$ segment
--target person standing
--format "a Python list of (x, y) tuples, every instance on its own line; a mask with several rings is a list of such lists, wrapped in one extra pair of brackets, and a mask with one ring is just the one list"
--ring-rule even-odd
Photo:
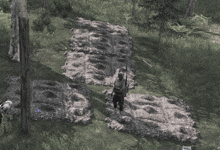
[[(123, 79), (124, 73), (120, 71), (118, 74), (118, 79), (116, 79), (116, 81), (114, 83), (113, 92), (112, 90), (111, 96), (112, 98), (113, 95), (113, 101), (111, 102), (113, 102), (115, 111), (114, 112), (116, 115), (117, 109), (117, 103), (119, 103), (119, 107), (120, 113), (120, 115), (123, 110), (124, 98), (123, 91), (125, 88), (125, 79)], [(114, 97), (113, 94), (114, 92), (115, 94), (114, 93)]]

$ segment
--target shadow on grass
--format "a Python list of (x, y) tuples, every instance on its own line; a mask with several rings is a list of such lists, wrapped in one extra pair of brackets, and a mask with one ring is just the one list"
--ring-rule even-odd
[[(98, 87), (94, 85), (87, 85), (92, 91), (92, 95), (93, 99), (92, 104), (98, 111), (103, 113), (105, 116), (109, 116), (105, 111), (106, 106), (105, 97), (106, 97), (105, 95), (101, 93), (103, 88), (105, 88), (104, 86)], [(100, 119), (99, 117), (100, 120), (98, 121), (103, 121), (105, 118)], [(111, 87), (106, 87), (106, 89), (109, 89), (113, 87)], [(98, 119), (97, 116), (96, 119)]]
[[(188, 44), (179, 43), (175, 46), (168, 42), (164, 45), (164, 50), (159, 54), (162, 61), (161, 66), (169, 70), (170, 74), (171, 74), (181, 90), (181, 94), (187, 102), (193, 106), (193, 110), (198, 120), (204, 119), (206, 118), (207, 120), (211, 119), (210, 116), (211, 113), (215, 113), (216, 108), (219, 108), (219, 87), (218, 89), (219, 81), (219, 72), (220, 74), (219, 62), (220, 52), (212, 50), (211, 45), (206, 45), (202, 41), (199, 43), (193, 43), (188, 41)], [(186, 46), (184, 49), (184, 45)]]
[[(136, 55), (137, 56), (133, 57), (133, 61), (135, 62), (136, 70), (138, 70), (136, 73), (137, 78), (137, 82), (141, 83), (142, 86), (144, 86), (146, 91), (149, 91), (157, 93), (157, 94), (166, 96), (168, 93), (165, 92), (165, 87), (161, 84), (161, 80), (160, 77), (162, 72), (161, 71), (159, 68), (156, 68), (156, 62), (160, 62), (161, 60), (159, 56), (158, 58), (155, 54), (158, 48), (157, 43), (158, 43), (156, 38), (136, 37), (135, 37), (133, 41), (137, 47), (134, 47), (134, 53), (136, 53)], [(143, 60), (147, 61), (147, 62), (152, 65), (152, 67), (148, 66)], [(149, 59), (151, 62), (148, 61)]]
[[(19, 118), (15, 118), (9, 122), (11, 125), (12, 126), (11, 130), (12, 131), (5, 135), (4, 133), (4, 138), (7, 138), (8, 135), (11, 135), (10, 141), (13, 141), (13, 144), (7, 141), (3, 141), (2, 140), (1, 145), (5, 145), (3, 149), (10, 149), (15, 148), (20, 145), (21, 147), (20, 143), (24, 143), (21, 145), (24, 146), (25, 144), (25, 149), (32, 149), (34, 144), (35, 146), (35, 148), (41, 149), (42, 147), (41, 143), (38, 142), (42, 141), (42, 138), (45, 138), (44, 142), (52, 143), (51, 142), (53, 141), (47, 141), (48, 137), (57, 137), (57, 139), (61, 139), (64, 135), (70, 135), (71, 132), (71, 137), (69, 138), (73, 139), (75, 138), (74, 133), (76, 132), (73, 126), (75, 126), (61, 121), (54, 121), (40, 120), (36, 121), (34, 120), (30, 120), (31, 126), (29, 134), (23, 134), (23, 133), (20, 126), (21, 124), (21, 119)], [(28, 144), (23, 142), (25, 141), (29, 141)]]
[[(45, 121), (47, 120), (37, 121), (31, 120), (31, 130), (30, 134), (24, 136), (21, 132), (21, 128), (17, 125), (19, 124), (20, 126), (20, 119), (16, 118), (14, 118), (16, 119), (9, 122), (12, 124), (12, 132), (8, 134), (12, 136), (10, 140), (15, 142), (13, 142), (13, 147), (10, 142), (6, 141), (2, 141), (0, 145), (4, 145), (5, 149), (10, 149), (15, 148), (16, 144), (18, 145), (24, 141), (30, 141), (30, 142), (27, 146), (25, 143), (27, 149), (29, 149), (34, 148), (29, 146), (38, 144), (40, 149), (41, 143), (35, 143), (41, 139), (43, 135), (38, 135), (43, 133), (43, 131), (48, 132), (48, 135), (59, 136), (57, 131), (61, 134), (68, 134), (69, 136), (69, 132), (75, 133), (74, 129), (67, 123), (60, 121)], [(7, 85), (5, 78), (8, 76), (19, 76), (20, 74), (20, 66), (19, 62), (13, 61), (10, 60), (8, 54), (7, 55), (8, 49), (7, 47), (3, 47), (0, 52), (0, 60), (1, 58), (0, 66), (3, 66), (0, 68), (2, 75), (1, 73), (0, 82), (0, 93), (1, 95), (5, 93), (7, 89), (8, 88), (4, 85)], [(30, 78), (35, 80), (40, 79), (50, 80), (52, 79), (61, 82), (71, 82), (73, 81), (65, 79), (63, 75), (61, 75), (51, 70), (51, 68), (45, 66), (37, 62), (30, 60)], [(2, 136), (7, 137), (7, 134)], [(74, 137), (74, 133), (73, 135), (70, 137)]]
[(53, 45), (52, 46), (52, 47), (56, 52), (65, 51), (66, 51), (71, 48), (69, 48), (70, 46), (70, 41), (64, 40), (57, 42)]

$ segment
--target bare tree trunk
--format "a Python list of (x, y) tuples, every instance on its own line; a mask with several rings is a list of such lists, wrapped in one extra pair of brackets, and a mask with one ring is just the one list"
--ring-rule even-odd
[[(178, 2), (177, 1), (173, 1), (173, 7), (177, 9), (178, 9)], [(177, 19), (172, 19), (173, 22), (176, 22)]]
[[(159, 34), (158, 48), (159, 52), (161, 49), (162, 38), (164, 26), (166, 21), (163, 19), (162, 18), (161, 22)], [(163, 16), (164, 13), (164, 9), (163, 7), (162, 14)], [(163, 2), (163, 0), (160, 1)]]
[(21, 50), (20, 51), (21, 63), (20, 61), (21, 77), (21, 123), (22, 131), (25, 133), (23, 134), (28, 134), (30, 131), (30, 113), (31, 115), (30, 108), (30, 87), (29, 68), (29, 20), (27, 11), (26, 0), (19, 0), (18, 5), (20, 15), (19, 16), (19, 42)]
[(165, 23), (165, 20), (161, 20), (161, 24), (159, 34), (159, 39), (158, 46), (159, 52), (161, 50), (162, 36)]
[(197, 0), (194, 0), (192, 4), (192, 6), (189, 12), (189, 16), (193, 17), (194, 12), (195, 8), (195, 7)]
[(186, 12), (184, 17), (186, 18), (187, 17), (192, 17), (194, 12), (196, 2), (198, 1), (196, 0), (188, 0), (188, 7), (186, 8)]
[(12, 19), (11, 30), (12, 36), (11, 38), (9, 50), (8, 54), (10, 55), (11, 60), (15, 60), (19, 62), (20, 62), (20, 54), (19, 37), (19, 24), (18, 13), (18, 9), (17, 4), (18, 0), (12, 0), (11, 11), (11, 21)]
[(189, 12), (192, 2), (192, 0), (188, 0), (188, 7), (186, 8), (186, 12), (184, 16), (184, 18), (188, 16)]
[(41, 0), (40, 5), (40, 7), (47, 9), (48, 7), (48, 0)]
[(132, 12), (132, 18), (135, 14), (135, 5), (137, 0), (132, 0), (133, 5)]

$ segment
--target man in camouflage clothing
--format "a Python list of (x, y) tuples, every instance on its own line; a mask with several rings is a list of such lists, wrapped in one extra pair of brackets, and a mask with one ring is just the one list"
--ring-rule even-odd
[(119, 103), (120, 109), (119, 107), (120, 113), (120, 115), (123, 110), (124, 98), (123, 93), (123, 89), (125, 89), (125, 79), (123, 79), (124, 74), (122, 73), (124, 72), (119, 72), (118, 75), (119, 79), (116, 79), (116, 80), (114, 84), (113, 90), (111, 94), (111, 98), (113, 94), (113, 92), (115, 93), (113, 98), (113, 102), (115, 111), (116, 114), (117, 110), (117, 103)]

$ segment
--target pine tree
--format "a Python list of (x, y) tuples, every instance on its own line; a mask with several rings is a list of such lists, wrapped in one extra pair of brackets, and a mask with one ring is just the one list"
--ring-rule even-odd
[(174, 2), (176, 2), (179, 0), (141, 0), (141, 4), (138, 5), (147, 9), (151, 9), (149, 10), (157, 12), (156, 13), (155, 15), (151, 16), (152, 17), (148, 19), (149, 23), (148, 26), (150, 26), (154, 23), (160, 21), (159, 38), (158, 44), (158, 48), (159, 52), (161, 50), (162, 36), (165, 26), (166, 22), (170, 20), (174, 20), (179, 19), (180, 16), (183, 15), (183, 12), (179, 10), (175, 7)]

